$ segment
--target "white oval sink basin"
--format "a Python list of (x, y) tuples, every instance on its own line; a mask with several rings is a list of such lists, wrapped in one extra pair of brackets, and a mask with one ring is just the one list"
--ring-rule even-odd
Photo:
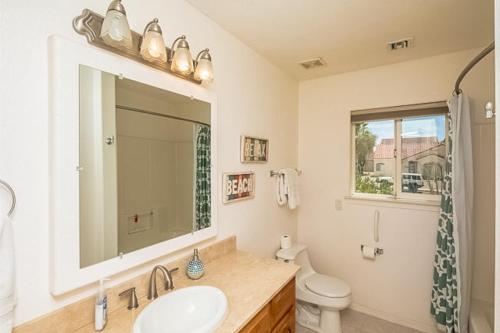
[(133, 333), (210, 333), (215, 331), (225, 318), (228, 308), (228, 304), (226, 296), (220, 289), (209, 286), (195, 286), (180, 289), (166, 294), (158, 298), (145, 307), (136, 320), (133, 327)]

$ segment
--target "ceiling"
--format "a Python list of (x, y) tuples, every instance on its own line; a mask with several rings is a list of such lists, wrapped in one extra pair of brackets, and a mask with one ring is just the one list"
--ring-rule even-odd
[[(215, 0), (186, 0), (191, 4), (252, 48), (291, 75), (301, 80), (310, 79), (345, 72), (483, 46), (488, 44), (494, 39), (494, 0)], [(414, 44), (412, 48), (396, 51), (388, 51), (387, 42), (407, 37), (414, 37)], [(321, 56), (327, 63), (327, 67), (305, 70), (297, 63)]]

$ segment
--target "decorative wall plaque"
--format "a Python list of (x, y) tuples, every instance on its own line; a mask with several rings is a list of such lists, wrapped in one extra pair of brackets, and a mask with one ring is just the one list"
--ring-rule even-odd
[(255, 172), (239, 172), (237, 173), (224, 173), (223, 178), (223, 203), (229, 203), (247, 199), (252, 199), (255, 195)]
[(247, 136), (241, 136), (241, 144), (240, 148), (241, 154), (241, 163), (264, 163), (268, 161), (269, 145), (269, 140), (267, 139), (253, 137)]

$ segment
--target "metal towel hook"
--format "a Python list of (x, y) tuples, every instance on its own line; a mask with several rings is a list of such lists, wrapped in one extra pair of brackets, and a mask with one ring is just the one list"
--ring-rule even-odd
[(10, 192), (11, 196), (11, 207), (8, 213), (9, 218), (10, 217), (14, 211), (14, 210), (16, 206), (16, 196), (14, 191), (12, 187), (6, 182), (0, 179), (0, 184), (2, 185)]

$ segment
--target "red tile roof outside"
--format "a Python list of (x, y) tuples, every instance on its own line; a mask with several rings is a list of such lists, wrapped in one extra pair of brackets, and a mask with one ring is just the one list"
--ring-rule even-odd
[[(440, 143), (437, 137), (413, 137), (409, 138), (402, 138), (402, 158), (408, 157), (430, 149), (434, 147), (439, 145)], [(389, 159), (394, 157), (394, 150), (395, 146), (394, 139), (382, 139), (380, 143), (376, 146), (373, 155), (373, 159)]]

